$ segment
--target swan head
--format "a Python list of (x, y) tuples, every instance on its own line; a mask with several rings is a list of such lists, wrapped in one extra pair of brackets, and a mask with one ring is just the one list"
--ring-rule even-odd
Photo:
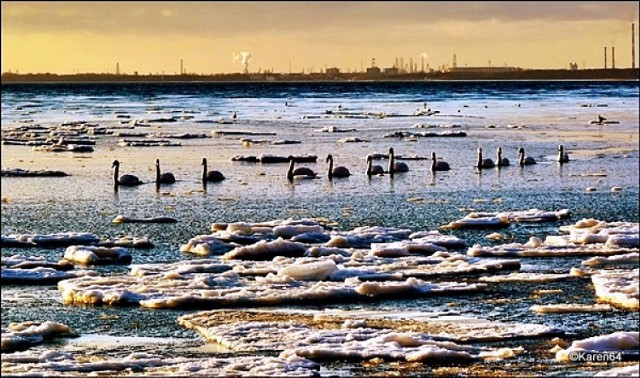
[(480, 147), (479, 146), (477, 150), (478, 154), (482, 154), (482, 148)]
[(433, 161), (437, 160), (436, 159), (436, 153), (434, 152), (432, 152), (431, 155)]
[(117, 167), (115, 168), (119, 167), (119, 163), (120, 164), (118, 160), (114, 160), (112, 164), (112, 168)]
[(559, 147), (558, 148), (561, 153), (562, 153), (564, 149), (563, 145), (559, 145)]
[(289, 155), (287, 159), (288, 160), (291, 162), (293, 162), (295, 159), (293, 155)]
[(389, 155), (394, 155), (394, 151), (393, 147), (389, 147), (388, 152)]
[(204, 158), (203, 157), (201, 165), (206, 165), (207, 164), (207, 160), (208, 159)]
[(159, 159), (156, 159), (155, 162), (156, 167), (159, 167), (160, 165)]
[(521, 147), (518, 149), (518, 153), (520, 154), (524, 154), (524, 149), (525, 148)]
[(502, 150), (500, 146), (499, 148), (498, 146), (497, 151), (498, 154), (502, 154)]
[(326, 158), (326, 162), (332, 161), (333, 159), (332, 155), (330, 154), (328, 154)]

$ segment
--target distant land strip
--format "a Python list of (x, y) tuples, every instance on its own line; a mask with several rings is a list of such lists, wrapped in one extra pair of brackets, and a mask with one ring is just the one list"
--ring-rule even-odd
[(389, 75), (381, 73), (339, 73), (335, 74), (319, 73), (304, 74), (300, 73), (248, 73), (214, 74), (210, 75), (202, 74), (151, 74), (147, 75), (129, 74), (88, 73), (68, 74), (37, 73), (22, 74), (5, 72), (1, 76), (0, 84), (27, 83), (84, 83), (111, 82), (316, 82), (383, 81), (389, 82), (414, 81), (445, 81), (466, 80), (470, 81), (481, 80), (495, 81), (542, 80), (623, 80), (638, 81), (640, 77), (640, 69), (623, 68), (617, 69), (581, 69), (577, 70), (559, 69), (523, 69), (506, 71), (497, 69), (493, 70), (489, 67), (482, 72), (443, 72), (439, 71)]

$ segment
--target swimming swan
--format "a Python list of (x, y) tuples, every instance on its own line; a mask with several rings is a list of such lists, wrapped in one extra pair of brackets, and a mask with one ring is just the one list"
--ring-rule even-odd
[(536, 164), (536, 162), (534, 158), (527, 156), (525, 158), (525, 152), (523, 147), (520, 147), (518, 151), (519, 155), (519, 162), (520, 166), (531, 165)]
[(157, 185), (164, 184), (172, 184), (176, 182), (175, 176), (170, 172), (167, 172), (161, 173), (160, 164), (159, 159), (156, 159), (155, 166), (156, 164), (156, 183)]
[(569, 162), (569, 158), (568, 154), (564, 152), (564, 148), (563, 145), (559, 145), (559, 152), (558, 156), (557, 161), (561, 164)]
[(216, 170), (208, 171), (207, 168), (207, 159), (203, 157), (201, 165), (203, 166), (202, 177), (202, 181), (205, 182), (217, 182), (221, 181), (225, 179), (225, 176), (220, 172)]
[(389, 173), (392, 175), (396, 172), (405, 172), (409, 171), (409, 168), (407, 164), (403, 162), (395, 162), (395, 158), (394, 151), (393, 147), (390, 147), (388, 151), (389, 164), (388, 169)]
[(508, 158), (506, 158), (502, 157), (502, 149), (503, 148), (499, 147), (497, 149), (497, 165), (498, 167), (509, 166), (510, 164), (510, 162)]
[(300, 178), (316, 178), (317, 174), (314, 171), (307, 167), (299, 167), (294, 170), (295, 158), (291, 155), (287, 158), (290, 162), (289, 168), (287, 173), (287, 177), (290, 181), (297, 177)]
[(367, 163), (367, 167), (366, 172), (367, 176), (378, 175), (384, 174), (384, 170), (382, 166), (378, 165), (372, 165), (372, 163), (373, 159), (371, 155), (367, 155), (366, 159)]
[(478, 148), (477, 152), (478, 156), (477, 163), (476, 165), (478, 169), (482, 169), (493, 168), (495, 167), (495, 163), (489, 158), (487, 158), (483, 159), (482, 154), (482, 148)]
[(448, 163), (444, 161), (437, 161), (436, 158), (436, 153), (432, 152), (431, 158), (432, 156), (431, 170), (432, 172), (439, 171), (446, 171), (450, 170), (450, 167)]
[(346, 177), (350, 176), (350, 172), (347, 167), (341, 166), (333, 167), (333, 158), (331, 154), (328, 154), (326, 160), (329, 164), (328, 171), (328, 177), (330, 180), (334, 177)]
[(115, 168), (114, 173), (114, 186), (134, 186), (139, 185), (143, 183), (138, 177), (134, 175), (126, 174), (119, 176), (119, 168), (120, 164), (118, 160), (114, 160), (113, 165), (112, 163), (112, 168)]

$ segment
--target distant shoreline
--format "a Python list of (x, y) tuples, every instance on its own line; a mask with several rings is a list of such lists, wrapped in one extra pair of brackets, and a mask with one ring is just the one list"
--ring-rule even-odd
[(96, 74), (92, 73), (67, 75), (49, 74), (27, 74), (3, 73), (0, 80), (1, 85), (11, 84), (86, 83), (263, 83), (332, 83), (365, 82), (410, 82), (485, 81), (638, 81), (640, 77), (640, 69), (625, 68), (621, 69), (551, 70), (521, 70), (505, 72), (497, 69), (487, 68), (485, 72), (448, 72), (414, 73), (391, 75), (363, 73), (340, 73), (332, 75), (324, 73), (310, 74), (275, 74), (271, 73), (249, 74), (226, 74), (204, 75), (191, 74), (173, 75), (160, 75)]

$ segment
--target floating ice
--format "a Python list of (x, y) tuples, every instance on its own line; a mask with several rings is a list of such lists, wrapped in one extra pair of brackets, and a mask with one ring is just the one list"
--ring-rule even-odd
[(487, 287), (483, 284), (468, 284), (453, 282), (430, 283), (413, 278), (398, 282), (389, 282), (377, 285), (367, 282), (362, 282), (355, 278), (348, 279), (343, 282), (317, 282), (273, 280), (249, 280), (241, 278), (237, 273), (229, 271), (218, 275), (205, 273), (191, 273), (176, 275), (169, 272), (162, 275), (145, 275), (141, 277), (125, 276), (85, 277), (60, 281), (58, 285), (63, 301), (70, 304), (102, 304), (117, 305), (138, 304), (143, 307), (160, 308), (178, 308), (256, 306), (296, 303), (300, 304), (311, 303), (315, 304), (349, 300), (353, 301), (385, 297), (391, 294), (407, 297), (421, 297), (433, 295), (468, 293), (479, 292)]
[(306, 248), (304, 244), (296, 242), (287, 241), (281, 238), (269, 242), (262, 240), (250, 246), (238, 247), (228, 252), (221, 257), (225, 260), (236, 259), (245, 259), (268, 260), (272, 259), (277, 256), (294, 257), (300, 257), (304, 255)]
[(98, 274), (91, 270), (73, 270), (61, 271), (53, 268), (45, 267), (38, 267), (34, 268), (25, 269), (17, 268), (2, 268), (1, 273), (1, 281), (3, 285), (8, 284), (53, 284), (65, 279), (89, 276), (95, 276)]
[(533, 312), (540, 314), (551, 313), (561, 313), (584, 312), (607, 312), (614, 311), (613, 307), (607, 304), (595, 304), (591, 305), (579, 304), (551, 304), (549, 305), (535, 305), (530, 308)]
[(636, 252), (620, 255), (605, 257), (594, 257), (586, 260), (581, 263), (582, 265), (594, 267), (603, 266), (613, 266), (630, 265), (637, 266), (640, 262), (640, 254)]
[(532, 209), (523, 211), (501, 212), (492, 213), (490, 212), (473, 212), (461, 219), (440, 227), (440, 229), (465, 229), (504, 228), (509, 226), (512, 222), (521, 223), (535, 223), (555, 221), (569, 217), (570, 213), (568, 209), (563, 209), (556, 211), (548, 211), (537, 209)]
[(74, 266), (69, 261), (64, 259), (57, 261), (48, 261), (45, 256), (27, 256), (19, 254), (21, 255), (3, 256), (0, 261), (3, 268), (20, 269), (47, 268), (63, 271), (73, 270)]
[(26, 349), (32, 346), (40, 344), (47, 340), (59, 337), (73, 337), (77, 336), (68, 326), (63, 324), (49, 321), (43, 322), (28, 321), (21, 323), (10, 323), (6, 329), (2, 328), (2, 346), (3, 368), (3, 374), (6, 374), (4, 367), (4, 354), (20, 350)]
[[(331, 361), (349, 359), (364, 360), (374, 358), (410, 361), (455, 361), (510, 358), (522, 352), (522, 348), (511, 348), (496, 349), (458, 344), (453, 341), (502, 340), (523, 337), (540, 337), (557, 331), (545, 326), (526, 324), (506, 324), (460, 318), (412, 320), (426, 314), (409, 314), (412, 319), (392, 318), (393, 314), (385, 312), (342, 311), (333, 315), (313, 312), (299, 314), (295, 313), (247, 311), (243, 312), (207, 311), (181, 316), (178, 321), (182, 326), (198, 331), (207, 340), (221, 344), (233, 350), (257, 352), (267, 350), (281, 350), (281, 357), (296, 355), (310, 359)], [(433, 330), (432, 334), (420, 330)], [(415, 330), (399, 330), (406, 328)]]
[(128, 250), (122, 247), (111, 247), (113, 248), (94, 246), (70, 246), (66, 248), (64, 255), (64, 259), (84, 265), (126, 264), (128, 264), (132, 262), (132, 257)]
[(224, 376), (243, 377), (319, 377), (320, 366), (315, 362), (295, 356), (287, 358), (277, 357), (247, 356), (232, 358), (215, 358), (209, 357), (201, 358), (169, 357), (146, 353), (135, 353), (122, 357), (113, 357), (109, 356), (88, 358), (84, 355), (76, 352), (50, 351), (29, 351), (8, 354), (2, 353), (2, 370), (3, 374), (14, 376), (90, 376), (94, 375), (103, 376), (118, 376), (122, 375), (188, 377), (198, 376), (207, 377), (219, 377)]
[(498, 275), (482, 277), (479, 278), (479, 281), (484, 282), (500, 283), (511, 282), (534, 282), (538, 283), (543, 282), (551, 282), (565, 280), (570, 279), (575, 277), (570, 274), (562, 274), (528, 273), (519, 272), (515, 273), (511, 273), (508, 275)]
[(639, 269), (625, 270), (620, 269), (616, 270), (600, 270), (598, 273), (591, 276), (592, 281), (594, 285), (596, 296), (599, 302), (609, 303), (619, 308), (638, 311), (639, 307), (639, 284), (640, 276)]
[(7, 236), (2, 235), (2, 247), (55, 247), (75, 245), (90, 245), (100, 243), (100, 238), (94, 234), (88, 233), (66, 232), (68, 233), (42, 234), (20, 234), (16, 235), (12, 234)]
[(637, 356), (639, 345), (639, 331), (632, 332), (617, 332), (610, 334), (593, 337), (581, 340), (574, 341), (569, 348), (561, 350), (556, 353), (556, 360), (563, 362), (569, 362), (573, 352), (589, 352), (593, 353), (612, 352), (619, 352), (623, 354), (631, 354), (635, 353)]

